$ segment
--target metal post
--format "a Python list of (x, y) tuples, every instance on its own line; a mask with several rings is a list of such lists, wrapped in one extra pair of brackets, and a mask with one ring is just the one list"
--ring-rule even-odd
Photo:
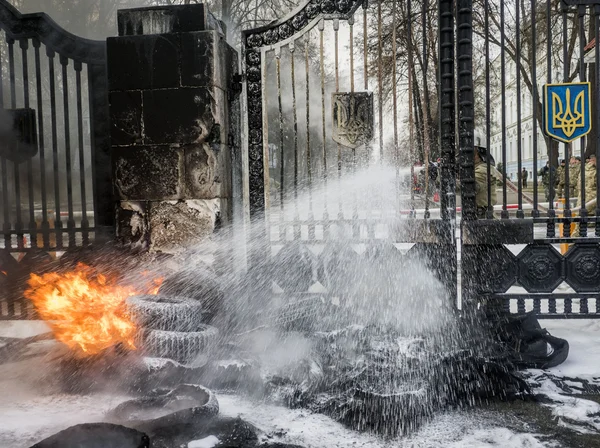
[(459, 137), (459, 149), (460, 179), (462, 195), (462, 214), (464, 220), (472, 220), (476, 218), (476, 212), (474, 168), (474, 143), (473, 139), (474, 123), (473, 84), (472, 61), (472, 37), (473, 33), (472, 20), (472, 0), (458, 0), (457, 7), (457, 55), (458, 65)]

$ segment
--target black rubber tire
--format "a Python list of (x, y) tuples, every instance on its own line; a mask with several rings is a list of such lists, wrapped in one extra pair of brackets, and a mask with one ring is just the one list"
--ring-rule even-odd
[(224, 293), (218, 280), (215, 274), (206, 269), (200, 269), (192, 274), (188, 271), (180, 272), (174, 274), (166, 278), (159, 289), (159, 294), (163, 295), (181, 297), (187, 297), (196, 300), (204, 310), (206, 323), (210, 323), (210, 321), (222, 311), (224, 299)]
[(155, 295), (142, 295), (129, 297), (126, 302), (128, 310), (132, 318), (137, 325), (142, 328), (156, 330), (182, 332), (192, 332), (203, 328), (203, 326), (210, 318), (200, 302), (186, 297)]
[(148, 424), (159, 425), (188, 424), (195, 419), (214, 417), (219, 413), (219, 404), (215, 394), (210, 390), (200, 385), (182, 384), (170, 391), (160, 390), (155, 391), (142, 398), (138, 398), (124, 402), (108, 413), (108, 420), (137, 427), (141, 424), (150, 425)]
[(199, 331), (189, 332), (181, 332), (154, 330), (142, 330), (139, 332), (136, 345), (140, 348), (144, 355), (150, 357), (170, 359), (183, 364), (192, 364), (198, 361), (202, 354), (206, 353), (209, 347), (214, 343), (218, 336), (218, 330), (214, 327), (207, 325), (202, 325)]

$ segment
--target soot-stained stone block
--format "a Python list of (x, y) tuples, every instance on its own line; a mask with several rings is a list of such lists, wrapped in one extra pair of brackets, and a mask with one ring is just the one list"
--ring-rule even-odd
[(117, 12), (118, 30), (119, 36), (143, 35), (191, 32), (209, 30), (215, 30), (224, 34), (225, 28), (223, 23), (215, 19), (203, 4), (195, 4), (191, 5), (175, 5), (139, 8), (121, 10)]
[(207, 32), (189, 33), (181, 36), (182, 60), (181, 73), (182, 71), (182, 85), (187, 86), (215, 86), (227, 91), (228, 85), (227, 44), (223, 36), (213, 31), (205, 31)]
[(209, 143), (184, 146), (186, 194), (190, 197), (201, 199), (210, 199), (222, 196), (222, 172), (221, 151), (215, 151)]
[(199, 243), (208, 238), (212, 235), (220, 215), (220, 200), (216, 199), (206, 200), (166, 201), (152, 203), (149, 216), (150, 238), (150, 250), (168, 253), (176, 253), (182, 250), (188, 249), (191, 245)]
[(213, 114), (215, 107), (215, 101), (209, 88), (196, 88), (194, 89), (174, 89), (150, 91), (145, 91), (143, 95), (143, 114), (146, 143), (156, 144), (171, 143), (185, 144), (196, 143), (202, 143), (211, 137), (216, 120)]
[(142, 142), (142, 99), (141, 92), (113, 92), (109, 94), (111, 129), (111, 144), (114, 146), (138, 144)]
[[(224, 42), (225, 50), (225, 55), (227, 75), (227, 86), (230, 87), (233, 85), (233, 77), (239, 73), (239, 55), (237, 51), (230, 45)], [(239, 87), (241, 90), (241, 85)]]
[(147, 203), (144, 201), (120, 201), (117, 207), (116, 231), (117, 237), (122, 243), (137, 245), (146, 248), (148, 243), (148, 222)]
[(114, 166), (114, 181), (118, 196), (124, 200), (172, 200), (181, 198), (182, 150), (180, 149), (165, 145), (161, 146), (142, 146), (130, 148), (120, 148), (113, 153)]
[(138, 90), (154, 88), (163, 88), (178, 87), (180, 83), (180, 39), (178, 34), (165, 35), (135, 36), (108, 38), (107, 43), (107, 51), (109, 91), (120, 90)]

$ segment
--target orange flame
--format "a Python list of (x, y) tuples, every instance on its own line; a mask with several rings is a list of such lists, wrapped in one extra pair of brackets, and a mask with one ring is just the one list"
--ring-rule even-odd
[[(136, 348), (134, 344), (135, 326), (126, 314), (124, 302), (127, 297), (144, 291), (138, 291), (132, 287), (119, 286), (116, 279), (107, 277), (89, 266), (79, 263), (74, 271), (65, 273), (47, 273), (40, 276), (32, 274), (28, 282), (29, 287), (25, 292), (25, 297), (32, 300), (36, 309), (43, 320), (48, 321), (56, 338), (82, 355), (93, 355), (118, 344), (132, 350)], [(158, 289), (153, 283), (152, 290)]]

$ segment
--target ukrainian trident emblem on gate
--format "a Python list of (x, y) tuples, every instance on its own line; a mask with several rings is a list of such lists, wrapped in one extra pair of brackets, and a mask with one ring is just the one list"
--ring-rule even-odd
[(343, 93), (332, 93), (333, 125), (333, 130), (332, 137), (334, 141), (344, 146), (354, 149), (366, 144), (372, 139), (373, 135), (374, 124), (373, 120), (374, 116), (374, 104), (372, 92), (343, 92)]
[(545, 130), (546, 134), (553, 138), (563, 142), (569, 143), (584, 136), (590, 132), (591, 128), (591, 94), (590, 83), (584, 82), (582, 83), (548, 84), (544, 86)]

